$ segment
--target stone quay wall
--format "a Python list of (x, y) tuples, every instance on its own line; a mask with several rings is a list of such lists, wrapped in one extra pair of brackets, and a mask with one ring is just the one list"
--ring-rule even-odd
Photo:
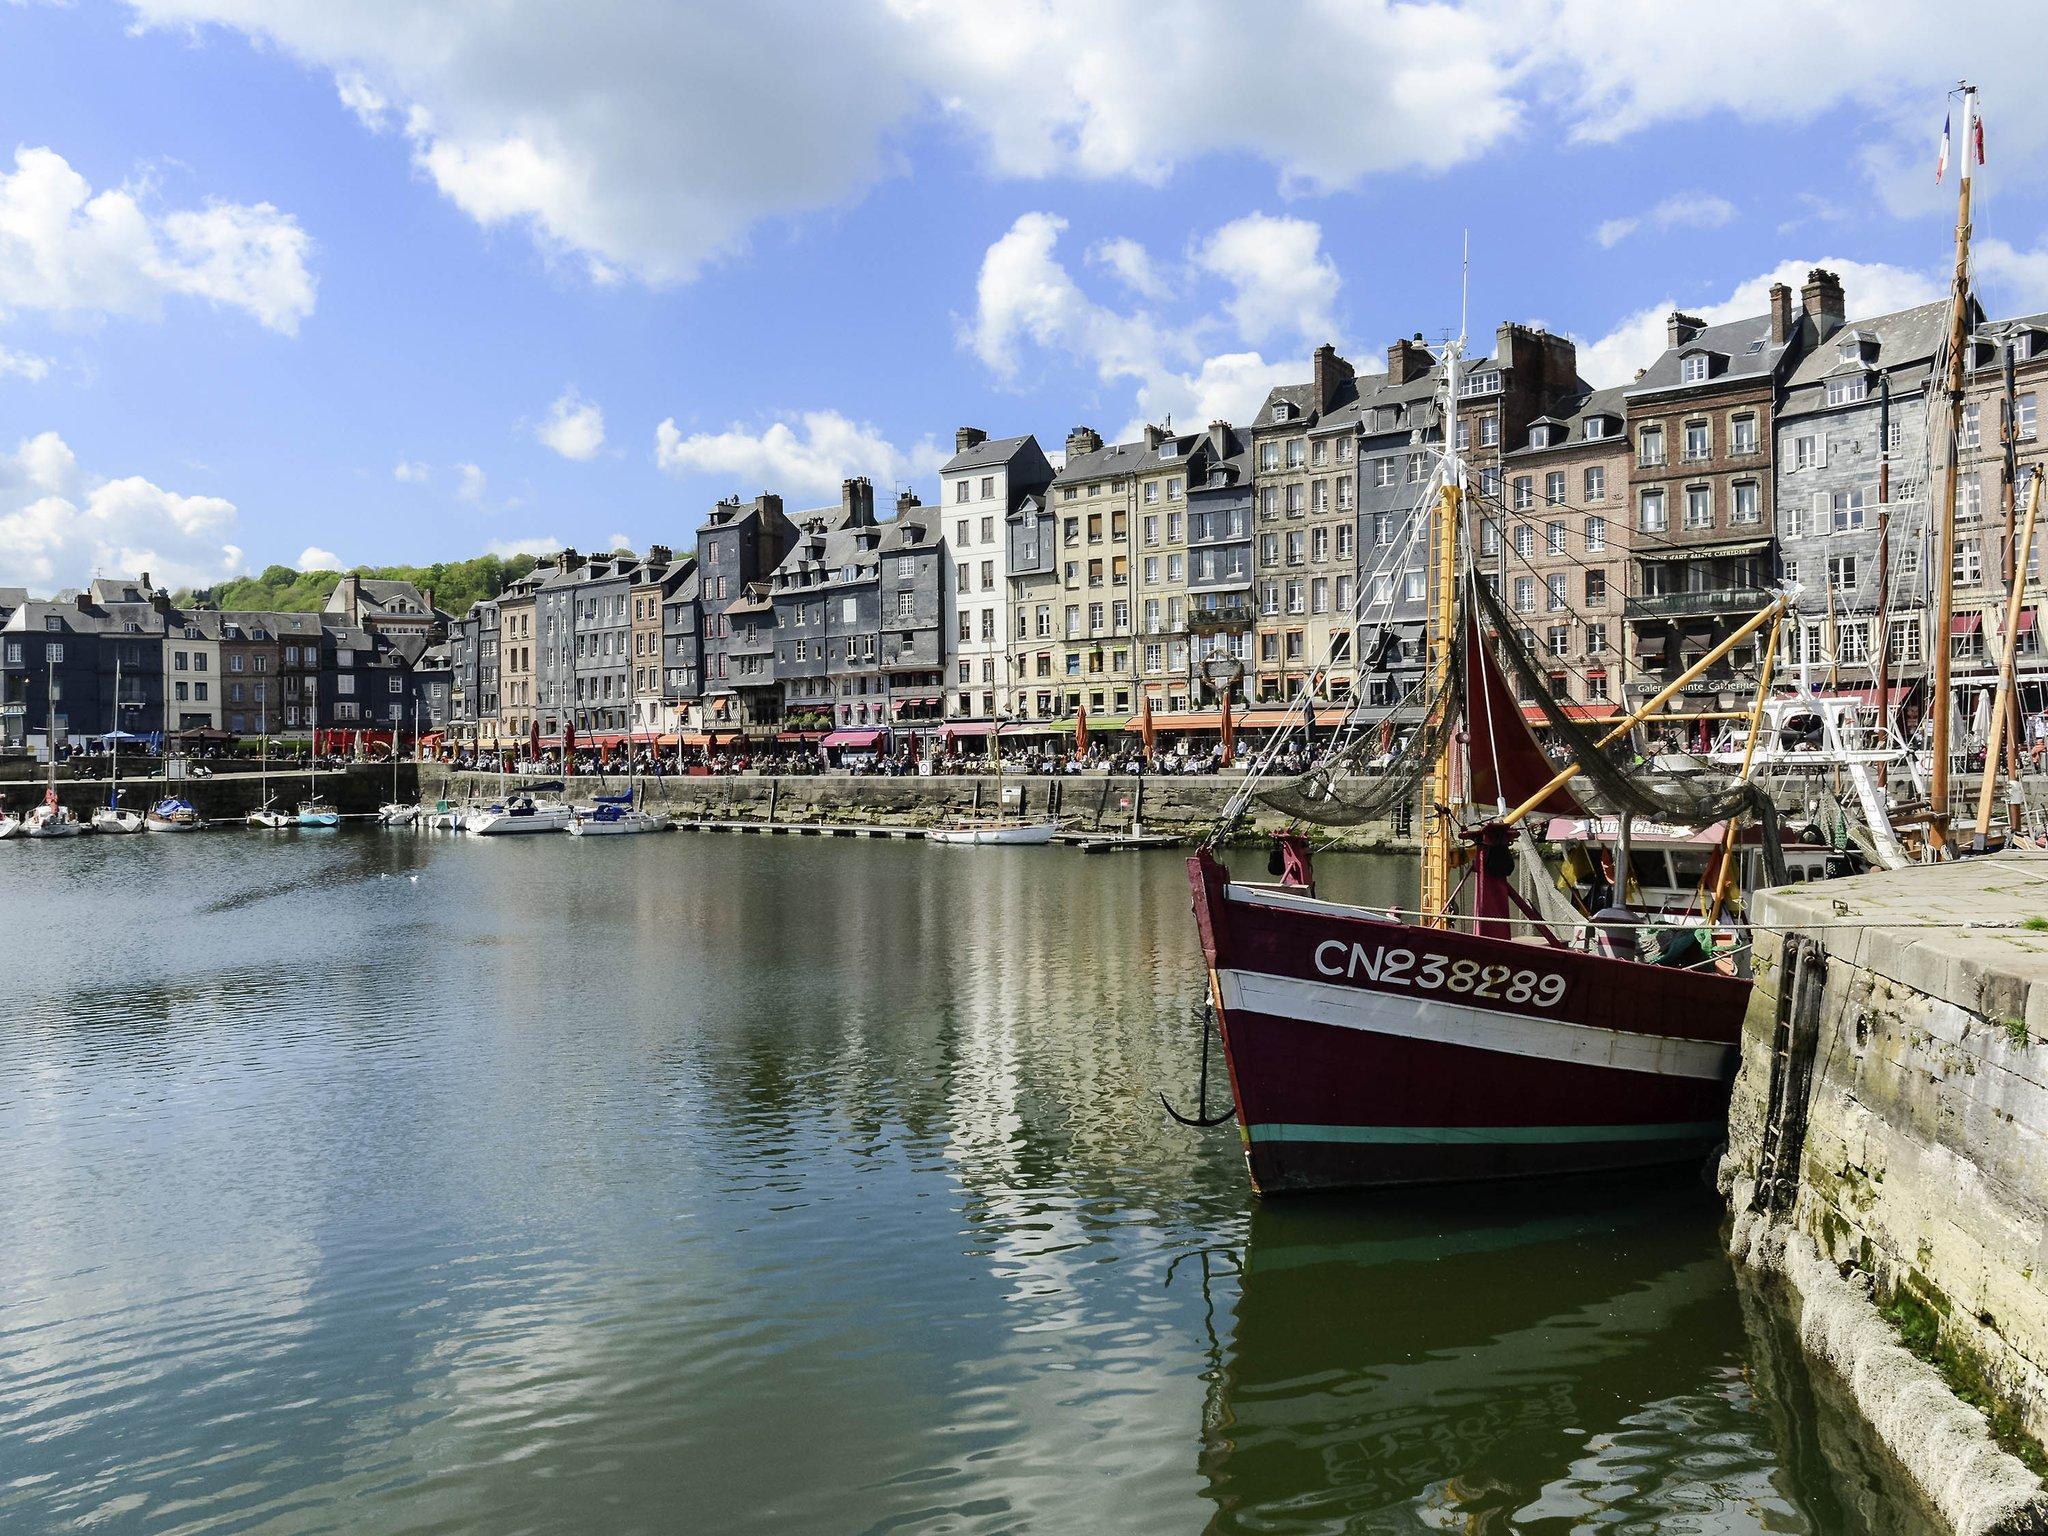
[[(122, 805), (143, 811), (156, 800), (174, 792), (183, 796), (207, 820), (239, 821), (263, 802), (263, 777), (254, 769), (168, 783), (162, 778), (122, 778)], [(318, 790), (345, 815), (370, 815), (392, 797), (393, 774), (389, 765), (358, 764), (317, 773)], [(70, 779), (60, 764), (57, 785), (60, 801), (82, 818), (107, 802), (109, 786), (105, 780)], [(46, 778), (41, 773), (33, 778), (0, 783), (0, 804), (17, 813), (41, 802)], [(268, 790), (281, 806), (294, 806), (306, 796), (308, 781), (306, 773), (271, 771)], [(399, 766), (398, 799), (413, 800), (418, 793), (419, 771), (409, 762)]]
[(2015, 853), (1771, 891), (1756, 900), (1758, 980), (1745, 1025), (1721, 1184), (1732, 1205), (1731, 1248), (1739, 1259), (1787, 1284), (1806, 1347), (1843, 1377), (1878, 1434), (1956, 1531), (2048, 1530), (2048, 1498), (2038, 1475), (2048, 1437), (2048, 855)]
[[(951, 818), (996, 810), (998, 786), (994, 776), (951, 775), (883, 777), (836, 775), (740, 775), (643, 777), (640, 784), (649, 807), (685, 821), (808, 823), (926, 827)], [(1242, 780), (1236, 776), (1133, 776), (1085, 774), (1053, 777), (1005, 775), (1001, 787), (1014, 793), (1004, 811), (1028, 816), (1055, 815), (1072, 831), (1118, 833), (1129, 830), (1135, 801), (1146, 831), (1195, 839), (1208, 835)], [(500, 781), (496, 774), (452, 772), (429, 764), (423, 774), (422, 795), (459, 802), (497, 797)], [(1407, 852), (1415, 846), (1411, 833), (1390, 820), (1327, 830), (1345, 848)], [(568, 781), (568, 799), (577, 800), (606, 789), (619, 791), (627, 781), (584, 776)], [(1250, 823), (1253, 832), (1278, 831), (1286, 819), (1255, 803)]]

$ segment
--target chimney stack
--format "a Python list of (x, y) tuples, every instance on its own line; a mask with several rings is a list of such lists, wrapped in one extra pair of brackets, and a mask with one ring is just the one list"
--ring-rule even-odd
[(1208, 425), (1207, 432), (1212, 455), (1219, 460), (1230, 456), (1231, 444), (1231, 428), (1227, 422), (1213, 421)]
[(1148, 422), (1143, 429), (1143, 437), (1147, 450), (1156, 450), (1167, 434), (1162, 428)]
[(987, 432), (975, 427), (963, 426), (956, 428), (955, 447), (956, 454), (964, 452), (987, 441)]
[(654, 544), (649, 547), (646, 558), (649, 564), (665, 566), (673, 561), (673, 553), (669, 546)]
[(1667, 319), (1667, 347), (1678, 347), (1694, 339), (1706, 327), (1703, 319), (1674, 310)]
[(146, 595), (154, 589), (150, 575), (146, 570), (140, 573), (139, 582), (139, 588)]
[(922, 506), (920, 500), (915, 490), (906, 488), (900, 491), (896, 500), (896, 514), (900, 519), (905, 513)]
[(430, 617), (435, 611), (434, 594), (432, 587), (424, 587), (422, 591), (423, 605)]
[(872, 483), (868, 477), (861, 476), (842, 480), (842, 508), (847, 512), (850, 526), (868, 526), (874, 523), (874, 500)]
[(1316, 349), (1313, 359), (1313, 379), (1316, 404), (1319, 413), (1326, 413), (1334, 407), (1340, 388), (1354, 379), (1355, 371), (1352, 365), (1340, 356), (1332, 344), (1326, 343)]
[(1394, 383), (1408, 383), (1420, 377), (1433, 365), (1433, 360), (1422, 342), (1422, 336), (1418, 333), (1412, 340), (1403, 338), (1390, 345), (1387, 356), (1387, 372)]
[(1071, 429), (1067, 437), (1065, 448), (1067, 461), (1071, 464), (1073, 458), (1102, 450), (1103, 443), (1099, 434), (1089, 427), (1081, 426)]
[(1807, 282), (1801, 287), (1801, 302), (1805, 313), (1812, 318), (1820, 335), (1825, 336), (1844, 322), (1846, 313), (1844, 291), (1838, 274), (1818, 268), (1810, 270)]
[(1791, 291), (1785, 283), (1772, 283), (1769, 292), (1770, 332), (1771, 343), (1782, 346), (1789, 339), (1792, 321)]

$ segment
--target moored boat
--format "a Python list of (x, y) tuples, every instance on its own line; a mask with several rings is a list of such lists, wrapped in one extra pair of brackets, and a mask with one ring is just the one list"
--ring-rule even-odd
[(0, 809), (0, 841), (21, 836), (23, 826), (21, 817)]
[(31, 811), (22, 824), (21, 831), (23, 836), (34, 839), (50, 839), (76, 837), (89, 829), (70, 810), (58, 802), (54, 788), (47, 791), (44, 802)]
[(145, 817), (147, 831), (159, 833), (185, 833), (201, 830), (206, 823), (189, 801), (180, 796), (170, 795), (160, 799), (151, 806)]
[(94, 810), (90, 824), (93, 831), (111, 834), (133, 834), (143, 832), (146, 828), (146, 820), (143, 814), (113, 802)]
[(317, 794), (299, 804), (293, 824), (303, 828), (330, 828), (339, 826), (340, 814), (333, 804)]
[(575, 809), (567, 829), (573, 836), (629, 835), (669, 830), (669, 824), (666, 818), (634, 806), (635, 793), (629, 791), (618, 795), (597, 795), (592, 805)]
[(939, 825), (926, 831), (926, 840), (937, 843), (970, 846), (1024, 846), (1050, 844), (1059, 829), (1057, 823), (991, 819), (984, 821), (966, 820)]
[(520, 791), (507, 796), (504, 801), (464, 814), (464, 831), (482, 836), (525, 835), (565, 831), (572, 821), (572, 809), (561, 801), (540, 799), (533, 791)]

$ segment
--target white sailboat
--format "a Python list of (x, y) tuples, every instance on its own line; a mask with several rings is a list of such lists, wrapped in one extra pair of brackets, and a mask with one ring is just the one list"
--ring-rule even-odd
[(59, 800), (56, 787), (56, 755), (54, 665), (46, 653), (46, 749), (48, 772), (46, 792), (43, 802), (29, 813), (21, 825), (22, 836), (38, 839), (75, 837), (88, 829)]
[(1004, 794), (1000, 735), (1004, 721), (993, 724), (992, 749), (995, 767), (997, 809), (992, 815), (968, 817), (940, 824), (927, 831), (926, 840), (956, 846), (1037, 846), (1051, 843), (1060, 826), (1056, 821), (1034, 821), (1003, 815)]
[(114, 731), (108, 739), (111, 750), (109, 798), (107, 804), (96, 809), (91, 818), (91, 828), (96, 832), (115, 834), (133, 834), (145, 831), (145, 819), (142, 813), (120, 806), (119, 747), (121, 739), (120, 711), (122, 667), (117, 657), (114, 681)]
[(307, 762), (308, 780), (308, 797), (299, 804), (292, 824), (304, 828), (335, 827), (339, 825), (339, 814), (336, 808), (319, 794), (317, 786), (317, 729), (313, 735)]
[[(393, 775), (392, 798), (378, 809), (377, 818), (380, 824), (390, 826), (412, 826), (420, 817), (420, 806), (414, 802), (402, 802), (399, 798), (399, 735), (395, 722), (391, 752)], [(414, 711), (415, 762), (418, 758), (418, 706), (415, 700)]]
[(261, 734), (260, 759), (260, 791), (262, 799), (258, 807), (247, 815), (247, 824), (258, 829), (277, 830), (296, 825), (296, 816), (275, 806), (273, 797), (268, 790), (268, 748), (267, 715), (259, 715), (259, 730)]

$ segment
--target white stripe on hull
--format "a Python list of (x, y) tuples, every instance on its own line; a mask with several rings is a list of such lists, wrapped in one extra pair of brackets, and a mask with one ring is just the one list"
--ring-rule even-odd
[(1224, 1012), (1246, 1011), (1399, 1038), (1469, 1047), (1502, 1054), (1591, 1067), (1711, 1081), (1723, 1080), (1733, 1072), (1735, 1050), (1732, 1045), (1629, 1032), (1418, 997), (1409, 998), (1319, 981), (1225, 968), (1215, 974)]

